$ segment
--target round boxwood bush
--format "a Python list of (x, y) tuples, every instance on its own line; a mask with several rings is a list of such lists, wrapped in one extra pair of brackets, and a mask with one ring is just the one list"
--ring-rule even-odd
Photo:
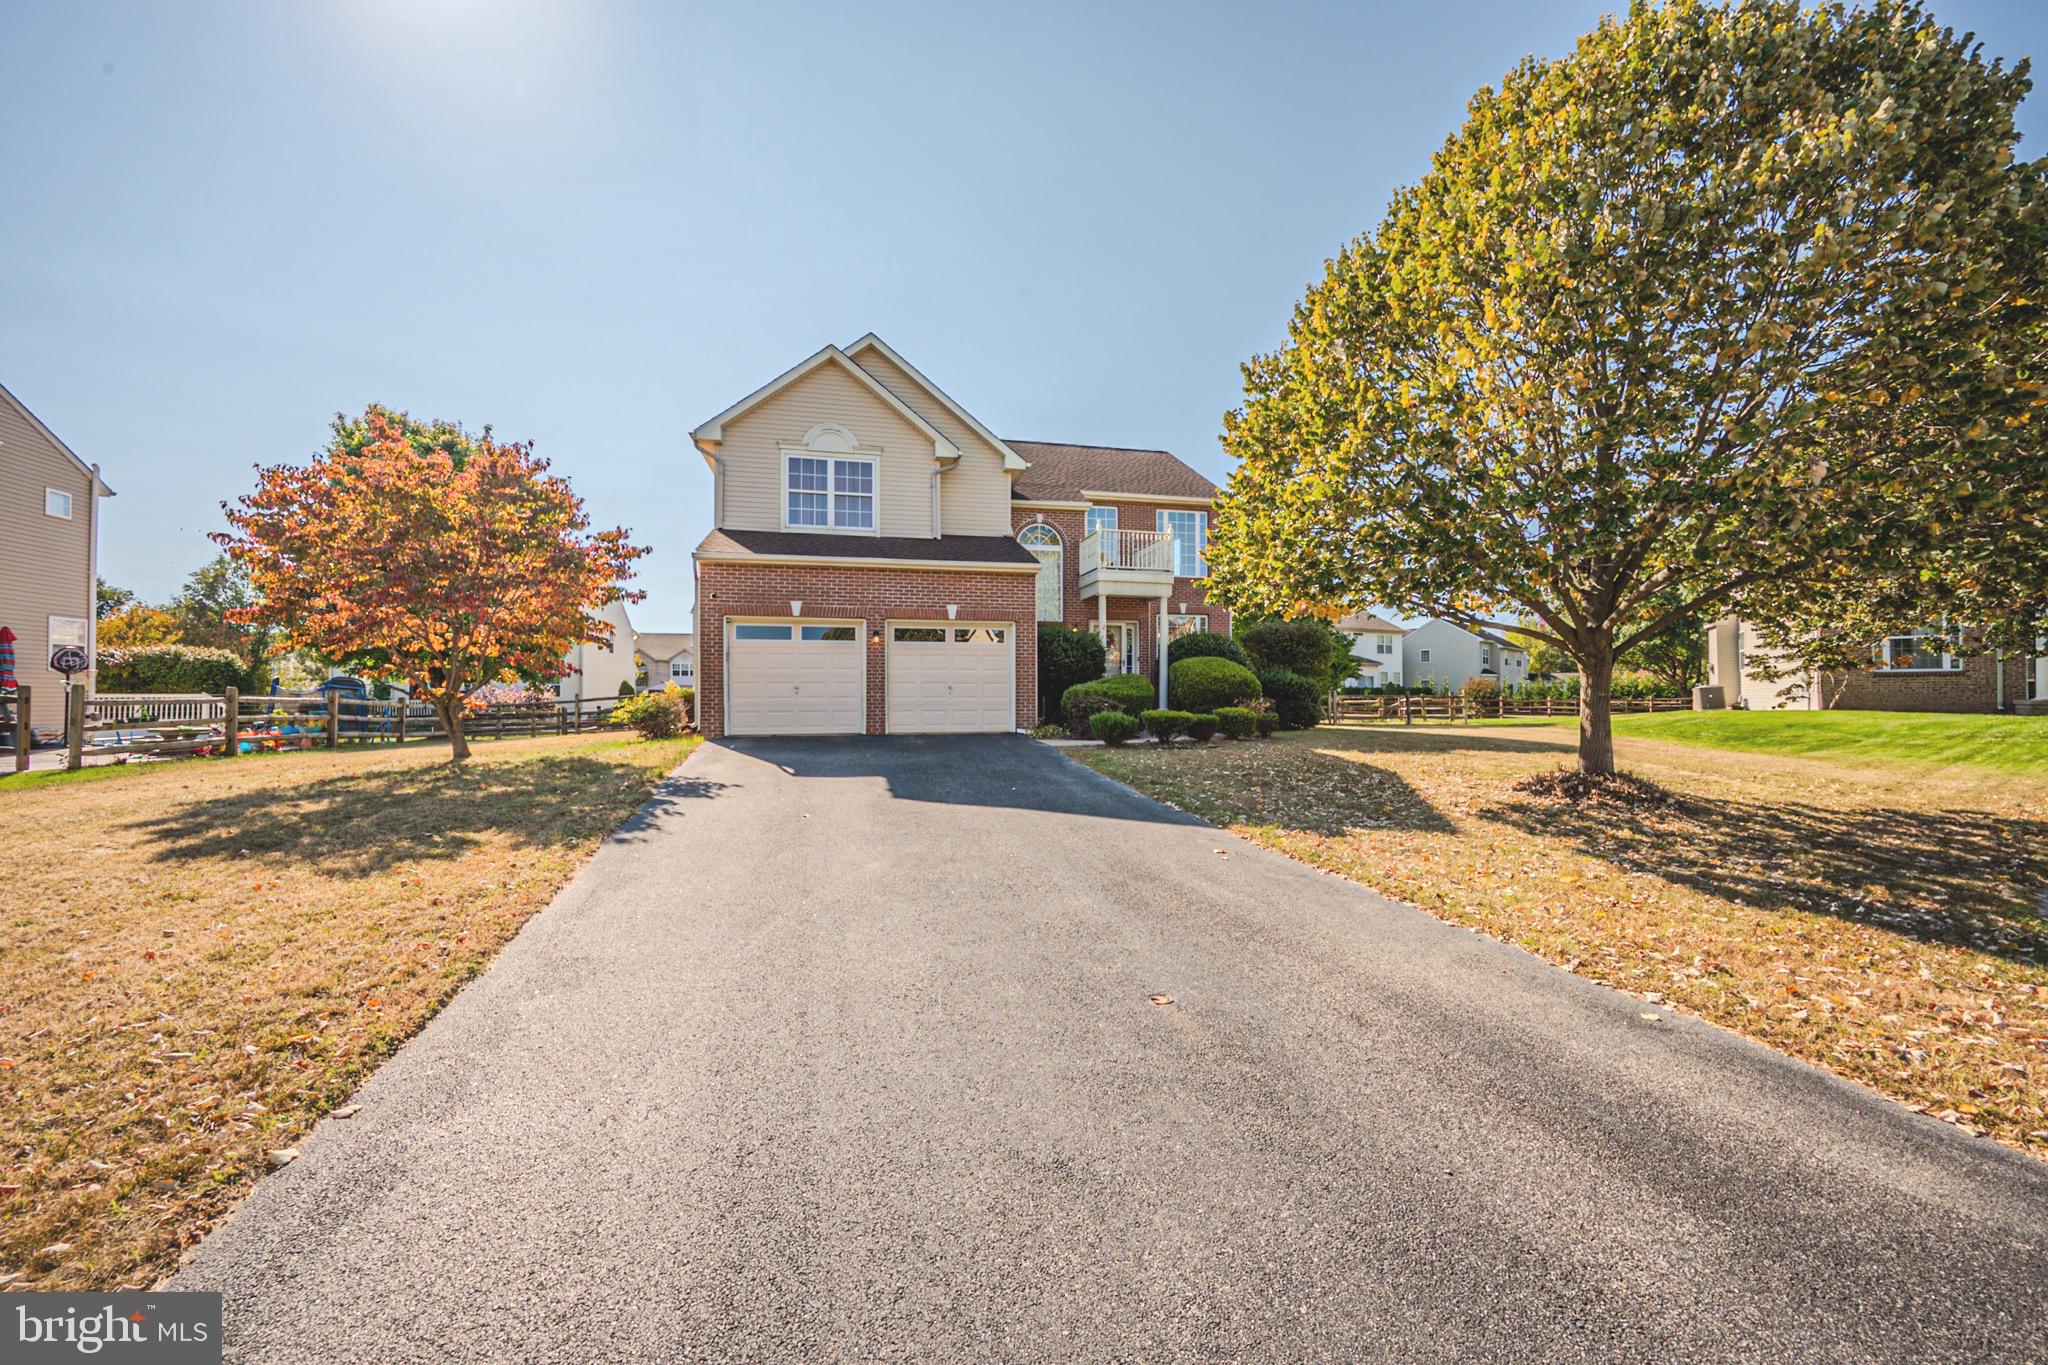
[(1038, 693), (1042, 715), (1053, 716), (1069, 688), (1079, 684), (1102, 678), (1106, 668), (1106, 654), (1102, 640), (1092, 633), (1046, 621), (1039, 624), (1037, 640)]
[(1215, 712), (1215, 719), (1222, 734), (1228, 739), (1239, 740), (1251, 738), (1257, 731), (1257, 714), (1248, 708), (1238, 707), (1222, 707)]
[(1169, 642), (1167, 655), (1170, 666), (1184, 659), (1200, 657), (1222, 657), (1249, 669), (1250, 660), (1238, 643), (1227, 635), (1206, 631), (1184, 634)]
[(1189, 732), (1194, 719), (1191, 713), (1175, 709), (1153, 709), (1141, 712), (1138, 718), (1145, 730), (1161, 743), (1167, 743), (1177, 736)]
[(1331, 629), (1318, 619), (1261, 622), (1238, 632), (1238, 640), (1257, 671), (1284, 670), (1312, 679), (1322, 679), (1330, 669), (1334, 644)]
[(1060, 716), (1075, 736), (1088, 735), (1088, 718), (1101, 710), (1118, 709), (1134, 715), (1154, 701), (1155, 695), (1151, 684), (1139, 675), (1117, 675), (1071, 686), (1061, 695)]
[(1141, 724), (1137, 718), (1121, 710), (1108, 710), (1094, 713), (1088, 720), (1088, 729), (1092, 737), (1111, 747), (1123, 745), (1138, 733)]
[(1218, 731), (1220, 723), (1216, 715), (1207, 713), (1194, 713), (1188, 728), (1188, 733), (1191, 739), (1199, 743), (1211, 740)]
[(1199, 656), (1172, 664), (1169, 669), (1169, 700), (1172, 707), (1193, 712), (1212, 712), (1221, 707), (1241, 706), (1260, 697), (1261, 689), (1257, 676), (1248, 668), (1219, 656)]
[(1320, 685), (1312, 679), (1284, 669), (1267, 669), (1257, 675), (1264, 696), (1273, 702), (1279, 725), (1287, 729), (1311, 728), (1320, 722), (1322, 715), (1322, 695)]
[(1260, 739), (1269, 738), (1280, 726), (1280, 719), (1276, 712), (1269, 710), (1254, 713), (1256, 733)]

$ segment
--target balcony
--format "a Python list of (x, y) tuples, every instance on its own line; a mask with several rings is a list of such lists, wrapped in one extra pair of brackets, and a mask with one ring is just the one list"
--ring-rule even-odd
[(1172, 590), (1175, 558), (1172, 532), (1104, 529), (1087, 534), (1080, 543), (1078, 565), (1081, 598), (1113, 596), (1164, 596)]

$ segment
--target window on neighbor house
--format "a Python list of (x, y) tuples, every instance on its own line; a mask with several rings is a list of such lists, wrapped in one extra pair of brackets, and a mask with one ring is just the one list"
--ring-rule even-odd
[(72, 496), (68, 492), (53, 488), (45, 488), (45, 511), (48, 516), (61, 519), (70, 519), (72, 515)]
[(1878, 671), (1911, 672), (1953, 671), (1962, 667), (1962, 661), (1947, 652), (1951, 641), (1945, 632), (1922, 631), (1888, 637), (1880, 641), (1876, 650), (1873, 668)]
[(790, 455), (786, 459), (786, 522), (791, 527), (811, 527), (866, 531), (875, 529), (875, 464), (873, 460)]
[(1035, 523), (1018, 532), (1018, 541), (1038, 559), (1041, 566), (1037, 576), (1037, 620), (1058, 622), (1063, 619), (1063, 547), (1058, 533), (1049, 525)]
[(693, 664), (691, 660), (677, 658), (671, 661), (669, 672), (672, 681), (687, 684), (693, 680)]
[(1432, 651), (1426, 648), (1419, 650), (1418, 657), (1420, 663), (1429, 663), (1432, 659)]
[(1375, 637), (1375, 652), (1382, 657), (1392, 656), (1393, 648), (1393, 636), (1378, 633)]
[(1085, 514), (1085, 531), (1090, 534), (1100, 531), (1112, 531), (1118, 529), (1118, 509), (1114, 507), (1090, 507)]
[(1188, 634), (1207, 631), (1209, 619), (1206, 614), (1168, 614), (1168, 631), (1169, 639), (1177, 639)]
[(1161, 509), (1158, 513), (1158, 529), (1173, 534), (1174, 572), (1177, 577), (1194, 578), (1206, 577), (1206, 535), (1208, 520), (1208, 512)]

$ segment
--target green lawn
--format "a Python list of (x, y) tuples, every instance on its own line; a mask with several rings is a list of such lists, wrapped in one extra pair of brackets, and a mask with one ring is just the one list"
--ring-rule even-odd
[(1826, 759), (1969, 767), (2018, 775), (2048, 776), (2048, 717), (1847, 711), (1725, 711), (1616, 716), (1615, 733), (1710, 748)]

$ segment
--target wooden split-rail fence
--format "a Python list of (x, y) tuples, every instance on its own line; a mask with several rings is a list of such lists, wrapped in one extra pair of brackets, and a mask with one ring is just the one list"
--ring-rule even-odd
[[(1546, 699), (1472, 698), (1457, 695), (1385, 696), (1338, 695), (1330, 707), (1331, 718), (1339, 723), (1386, 722), (1407, 724), (1515, 717), (1576, 717), (1579, 709), (1577, 699)], [(1615, 698), (1611, 703), (1614, 713), (1668, 712), (1691, 709), (1691, 700), (1681, 697)]]
[[(244, 754), (448, 738), (433, 707), (418, 701), (358, 699), (336, 693), (244, 696), (232, 688), (221, 694), (88, 694), (83, 684), (73, 684), (65, 691), (61, 740), (66, 769), (79, 769), (87, 759), (131, 755), (232, 757)], [(508, 738), (574, 734), (621, 728), (610, 720), (616, 699), (546, 700), (491, 704), (466, 711), (462, 730), (467, 738)], [(30, 728), (32, 688), (0, 692), (0, 738), (16, 772), (28, 769), (37, 738)]]

